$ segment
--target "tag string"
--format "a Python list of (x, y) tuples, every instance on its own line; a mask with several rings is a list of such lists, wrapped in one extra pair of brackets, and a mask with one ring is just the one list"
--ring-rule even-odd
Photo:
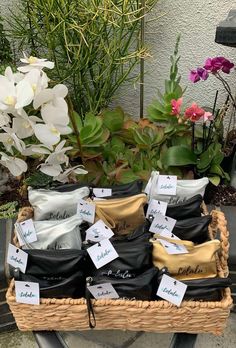
[(87, 308), (88, 312), (89, 322), (89, 327), (92, 329), (96, 327), (96, 320), (94, 311), (91, 299), (91, 295), (89, 291), (86, 286), (86, 290), (85, 292)]

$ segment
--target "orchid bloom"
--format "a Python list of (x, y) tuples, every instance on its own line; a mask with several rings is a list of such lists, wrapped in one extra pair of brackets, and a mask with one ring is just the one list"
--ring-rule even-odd
[(39, 141), (48, 146), (57, 144), (60, 140), (60, 135), (70, 134), (72, 130), (68, 125), (69, 124), (68, 107), (66, 102), (64, 99), (68, 92), (67, 86), (60, 84), (51, 89), (46, 89), (36, 95), (34, 100), (33, 105), (35, 109), (39, 108), (41, 105), (41, 114), (45, 124), (38, 124), (34, 126), (35, 134)]
[(39, 94), (40, 92), (48, 87), (49, 78), (47, 76), (44, 72), (34, 68), (26, 74), (25, 75), (24, 80), (28, 81), (35, 95)]
[(77, 165), (77, 166), (70, 168), (69, 168), (62, 173), (57, 176), (54, 176), (53, 179), (54, 180), (64, 183), (68, 182), (69, 181), (69, 177), (71, 174), (76, 175), (83, 175), (88, 173), (87, 171), (83, 169), (81, 165)]
[(192, 103), (191, 107), (190, 107), (185, 110), (185, 118), (191, 120), (189, 121), (195, 122), (199, 120), (205, 114), (205, 110), (201, 109), (196, 103)]
[(20, 73), (21, 72), (13, 73), (12, 68), (8, 66), (5, 70), (4, 76), (11, 82), (16, 83), (20, 82), (24, 77), (24, 74)]
[(35, 145), (26, 145), (26, 148), (22, 151), (22, 155), (26, 156), (39, 155), (45, 154), (46, 155), (50, 155), (53, 148), (48, 148), (44, 146), (46, 145), (40, 144), (36, 144), (38, 145), (33, 144)]
[(207, 70), (203, 68), (197, 68), (197, 70), (191, 70), (189, 74), (189, 80), (193, 82), (194, 83), (199, 82), (197, 81), (203, 80), (205, 81), (209, 76), (209, 74)]
[(10, 120), (10, 116), (7, 114), (3, 112), (0, 112), (0, 127), (6, 126), (9, 125)]
[(66, 140), (62, 140), (56, 147), (53, 153), (50, 154), (47, 158), (44, 164), (41, 165), (40, 170), (44, 173), (51, 176), (58, 176), (63, 170), (61, 166), (64, 162), (67, 167), (69, 163), (69, 157), (64, 153), (67, 151), (72, 149), (74, 147), (64, 147)]
[(13, 130), (9, 127), (2, 127), (2, 131), (3, 130), (6, 132), (4, 133), (0, 133), (0, 142), (2, 142), (5, 147), (7, 151), (13, 154), (12, 148), (13, 146), (20, 152), (22, 152), (24, 150), (25, 146), (24, 142), (17, 137)]
[(210, 112), (205, 112), (203, 116), (202, 115), (201, 120), (205, 123), (208, 121), (212, 121), (213, 119), (213, 114)]
[(0, 75), (0, 111), (4, 111), (7, 113), (20, 113), (21, 109), (26, 106), (30, 104), (32, 102), (34, 95), (33, 91), (28, 81), (22, 80), (17, 84), (15, 85), (14, 81), (10, 81), (4, 76)]
[(0, 152), (1, 156), (0, 164), (1, 164), (8, 169), (13, 176), (18, 176), (27, 171), (27, 165), (25, 161), (21, 159), (14, 157), (9, 156), (2, 152)]
[(20, 139), (24, 139), (29, 137), (33, 135), (34, 134), (34, 130), (33, 128), (36, 124), (36, 122), (41, 122), (43, 121), (39, 118), (35, 116), (29, 116), (25, 113), (23, 117), (21, 117), (13, 118), (12, 125), (13, 130)]
[(217, 72), (221, 70), (223, 72), (229, 74), (231, 69), (234, 67), (234, 64), (227, 59), (223, 57), (217, 57), (213, 58), (208, 58), (205, 62), (204, 68), (214, 74)]
[(171, 100), (172, 111), (171, 114), (174, 115), (179, 115), (181, 110), (181, 106), (182, 104), (183, 98), (180, 98), (176, 100), (174, 99)]
[(19, 66), (17, 70), (24, 73), (30, 72), (32, 70), (36, 68), (36, 69), (41, 70), (44, 68), (53, 69), (54, 67), (54, 63), (50, 61), (47, 61), (47, 59), (40, 59), (36, 57), (33, 56), (27, 57), (24, 52), (24, 58), (22, 58), (19, 60), (27, 65), (20, 67)]

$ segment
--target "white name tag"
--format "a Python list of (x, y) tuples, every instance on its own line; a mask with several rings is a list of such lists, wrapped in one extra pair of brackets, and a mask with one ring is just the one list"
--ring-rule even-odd
[(103, 284), (102, 284), (90, 286), (87, 287), (88, 289), (94, 297), (95, 299), (108, 298), (119, 298), (119, 296), (114, 288), (111, 284), (112, 283), (105, 283)]
[(155, 217), (157, 214), (161, 214), (165, 216), (167, 208), (167, 203), (165, 202), (160, 201), (153, 199), (149, 203), (146, 215), (147, 219), (149, 215), (151, 215)]
[(87, 249), (87, 251), (97, 269), (98, 269), (115, 259), (120, 256), (118, 254), (111, 243), (108, 239), (105, 239), (100, 242)]
[(85, 201), (86, 200), (81, 199), (78, 201), (77, 210), (77, 214), (79, 214), (82, 216), (83, 220), (89, 222), (89, 223), (93, 223), (95, 218), (95, 209), (96, 209), (95, 205)]
[(157, 193), (161, 195), (176, 195), (177, 185), (177, 176), (159, 175), (158, 179), (157, 188)]
[(28, 254), (22, 250), (9, 243), (7, 259), (7, 263), (14, 267), (15, 268), (19, 268), (22, 273), (25, 273), (26, 267), (27, 266)]
[(114, 234), (112, 230), (107, 226), (105, 224), (102, 220), (98, 220), (95, 224), (93, 224), (90, 228), (86, 230), (86, 240), (88, 240), (98, 242), (102, 240), (111, 238)]
[(31, 282), (15, 281), (15, 288), (16, 298), (16, 302), (27, 304), (38, 305), (40, 304), (40, 299), (39, 284), (37, 283)]
[(171, 233), (176, 223), (176, 220), (158, 213), (157, 213), (150, 227), (150, 232), (155, 233), (161, 233), (162, 231), (167, 229)]
[(164, 299), (177, 306), (180, 306), (181, 303), (185, 294), (187, 287), (187, 285), (169, 276), (164, 274), (161, 281), (156, 294), (160, 297)]
[(15, 226), (17, 234), (18, 239), (20, 246), (24, 245), (26, 243), (32, 243), (36, 241), (37, 241), (37, 236), (33, 222), (32, 218), (19, 223), (15, 223)]
[(96, 197), (105, 197), (112, 196), (112, 189), (108, 188), (93, 188), (93, 193), (95, 196)]
[(159, 240), (159, 241), (165, 249), (168, 254), (173, 254), (171, 255), (178, 254), (184, 254), (188, 253), (188, 251), (186, 247), (182, 245), (175, 244), (173, 240), (173, 243), (160, 239)]
[(180, 240), (180, 238), (179, 238), (171, 232), (169, 230), (165, 229), (159, 233), (160, 236), (168, 238), (173, 239), (173, 244), (174, 242), (174, 240)]

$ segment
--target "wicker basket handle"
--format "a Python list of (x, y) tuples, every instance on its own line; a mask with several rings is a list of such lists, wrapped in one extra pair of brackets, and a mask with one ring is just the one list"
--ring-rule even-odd
[(212, 223), (213, 237), (216, 237), (217, 232), (221, 233), (220, 234), (221, 248), (221, 253), (219, 257), (222, 269), (224, 273), (224, 276), (227, 277), (229, 273), (228, 265), (227, 260), (228, 262), (229, 252), (229, 245), (230, 247), (229, 240), (229, 232), (227, 228), (227, 222), (224, 213), (220, 211), (216, 210), (212, 210), (211, 214), (212, 216)]

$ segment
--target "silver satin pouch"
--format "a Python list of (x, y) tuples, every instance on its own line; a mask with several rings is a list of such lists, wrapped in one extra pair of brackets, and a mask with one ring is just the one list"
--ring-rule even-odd
[(32, 243), (27, 243), (24, 239), (23, 235), (20, 234), (21, 238), (26, 244), (21, 248), (26, 249), (77, 249), (81, 249), (82, 242), (81, 239), (80, 226), (83, 220), (80, 215), (76, 214), (66, 219), (60, 220), (52, 220), (38, 221), (34, 221), (34, 225), (36, 232), (37, 237), (37, 241)]
[(88, 198), (90, 191), (88, 187), (84, 187), (68, 192), (59, 192), (51, 190), (41, 189), (32, 189), (30, 186), (28, 189), (28, 198), (31, 205), (34, 209), (34, 220), (57, 220), (64, 219), (76, 214), (77, 208), (77, 204), (79, 199)]
[(205, 191), (206, 187), (209, 182), (209, 178), (205, 177), (199, 179), (187, 180), (189, 179), (183, 180), (177, 180), (177, 186), (176, 195), (171, 196), (169, 195), (161, 195), (157, 193), (159, 173), (158, 171), (153, 171), (150, 178), (144, 191), (148, 196), (149, 200), (154, 199), (167, 202), (167, 203), (172, 204), (184, 201), (198, 194), (200, 194), (203, 198)]

